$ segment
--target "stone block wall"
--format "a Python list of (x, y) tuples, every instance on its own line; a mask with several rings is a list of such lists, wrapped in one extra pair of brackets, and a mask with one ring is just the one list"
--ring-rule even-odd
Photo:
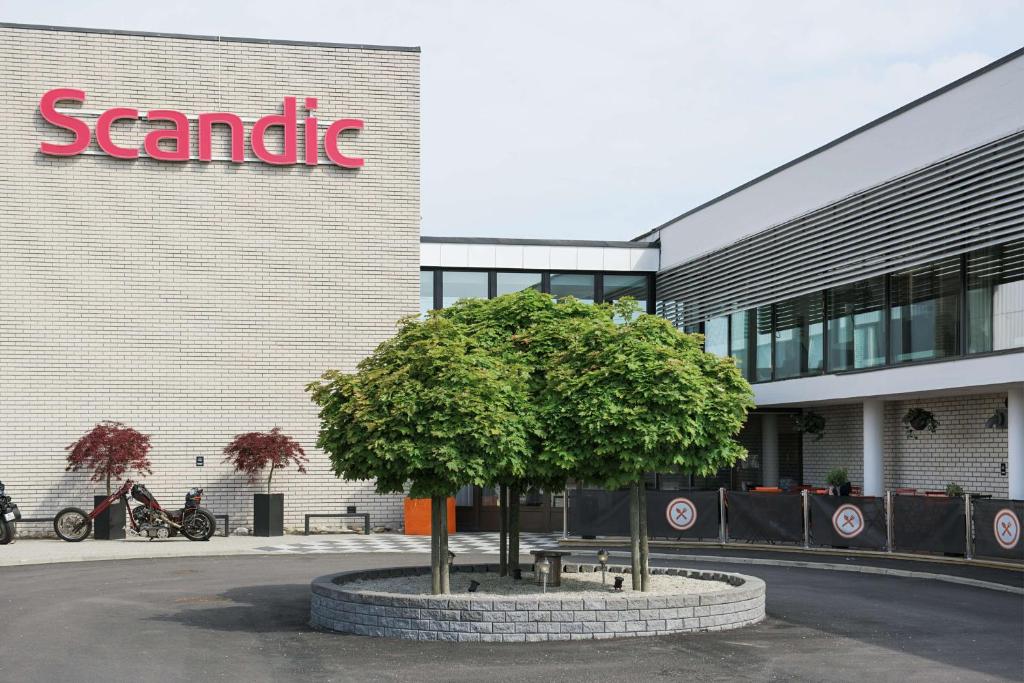
[[(916, 488), (920, 490), (942, 490), (950, 482), (958, 482), (966, 491), (1004, 497), (1008, 494), (1006, 477), (999, 468), (1007, 459), (1007, 433), (1005, 429), (991, 429), (984, 426), (985, 422), (997, 409), (1005, 407), (1006, 393), (989, 394), (893, 401), (886, 402), (884, 447), (886, 488)], [(803, 446), (804, 482), (822, 486), (829, 470), (835, 467), (846, 467), (853, 483), (859, 485), (863, 482), (862, 431), (862, 406), (858, 403), (813, 408), (827, 419), (824, 437), (819, 441), (805, 434)], [(911, 407), (921, 407), (932, 412), (940, 424), (935, 433), (915, 432), (916, 438), (908, 438), (902, 418)]]

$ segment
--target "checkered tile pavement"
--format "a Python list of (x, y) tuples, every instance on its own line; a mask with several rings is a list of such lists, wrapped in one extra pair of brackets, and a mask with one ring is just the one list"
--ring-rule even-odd
[[(258, 547), (253, 551), (289, 554), (364, 553), (430, 553), (430, 536), (408, 536), (397, 534), (373, 534), (368, 536), (356, 535), (340, 539), (318, 540), (313, 536), (300, 542)], [(499, 533), (459, 533), (449, 536), (449, 549), (455, 553), (470, 553), (499, 554)], [(534, 549), (557, 548), (559, 534), (521, 533), (520, 538), (520, 550), (524, 555)]]

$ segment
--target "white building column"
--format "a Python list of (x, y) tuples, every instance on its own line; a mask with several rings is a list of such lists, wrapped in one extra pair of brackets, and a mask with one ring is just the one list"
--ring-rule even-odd
[(779, 483), (778, 429), (777, 415), (772, 413), (766, 413), (761, 415), (762, 445), (762, 455), (761, 459), (762, 481), (763, 486), (777, 487)]
[(863, 402), (863, 496), (884, 496), (884, 401), (879, 399), (868, 399)]
[(1008, 495), (1010, 499), (1020, 500), (1024, 499), (1024, 387), (1018, 386), (1012, 388), (1008, 391), (1007, 404), (1007, 440), (1008, 444), (1007, 463)]

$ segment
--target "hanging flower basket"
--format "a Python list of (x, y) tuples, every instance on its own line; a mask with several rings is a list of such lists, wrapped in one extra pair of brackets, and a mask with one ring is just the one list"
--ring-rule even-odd
[(939, 423), (934, 414), (927, 410), (920, 408), (912, 408), (907, 411), (902, 420), (907, 429), (907, 438), (917, 438), (915, 432), (926, 431), (933, 433), (937, 430)]
[(820, 414), (810, 411), (794, 416), (794, 421), (797, 431), (803, 434), (815, 436), (815, 441), (819, 441), (823, 438), (826, 422), (826, 418)]

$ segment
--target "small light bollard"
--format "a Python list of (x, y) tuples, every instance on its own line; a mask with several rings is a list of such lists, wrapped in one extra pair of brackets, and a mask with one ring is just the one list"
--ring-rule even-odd
[(450, 568), (454, 563), (454, 562), (456, 555), (455, 553), (449, 550), (448, 553), (448, 564)]
[(546, 558), (541, 558), (536, 564), (536, 568), (542, 578), (543, 592), (546, 593), (547, 579), (551, 568), (549, 560)]
[(475, 593), (480, 586), (479, 582), (475, 580), (471, 580), (468, 589), (468, 593)]
[(609, 556), (607, 550), (602, 548), (598, 551), (597, 556), (598, 561), (601, 567), (602, 577), (602, 586), (606, 585), (606, 573)]
[(624, 576), (615, 576), (613, 590), (617, 592), (621, 592), (623, 590), (623, 586)]

